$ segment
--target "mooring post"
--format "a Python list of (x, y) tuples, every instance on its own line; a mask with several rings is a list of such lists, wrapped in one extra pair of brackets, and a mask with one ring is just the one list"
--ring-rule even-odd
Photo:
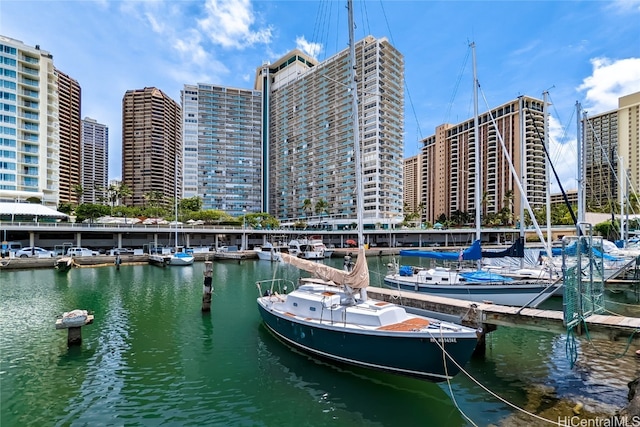
[(211, 306), (212, 292), (212, 277), (213, 263), (210, 261), (205, 261), (204, 280), (203, 288), (202, 309), (203, 312), (210, 311)]
[(68, 346), (80, 345), (82, 342), (82, 334), (81, 330), (83, 326), (93, 323), (94, 315), (89, 313), (85, 310), (75, 310), (70, 312), (65, 312), (62, 317), (56, 321), (55, 328), (58, 329), (67, 329), (68, 333), (67, 342)]

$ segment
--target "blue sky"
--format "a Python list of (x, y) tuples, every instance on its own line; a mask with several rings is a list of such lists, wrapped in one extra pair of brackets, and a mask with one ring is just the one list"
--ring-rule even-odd
[[(481, 89), (479, 108), (481, 112), (523, 95), (542, 98), (542, 92), (548, 89), (551, 99), (552, 157), (565, 188), (576, 188), (575, 102), (579, 101), (590, 115), (616, 109), (618, 97), (640, 91), (640, 0), (594, 1), (402, 1), (354, 0), (356, 40), (368, 34), (389, 39), (405, 56), (405, 156), (419, 154), (420, 139), (433, 134), (438, 124), (460, 122), (473, 116), (472, 69), (469, 42), (476, 44), (477, 71)], [(252, 89), (256, 68), (266, 61), (273, 62), (296, 47), (323, 61), (348, 46), (346, 1), (155, 0), (151, 1), (55, 1), (0, 0), (0, 33), (52, 53), (56, 67), (78, 80), (82, 88), (82, 117), (90, 117), (109, 126), (110, 136), (109, 178), (121, 177), (121, 101), (126, 90), (155, 85), (178, 102), (184, 84), (208, 83)], [(557, 184), (552, 183), (552, 192), (560, 190)]]

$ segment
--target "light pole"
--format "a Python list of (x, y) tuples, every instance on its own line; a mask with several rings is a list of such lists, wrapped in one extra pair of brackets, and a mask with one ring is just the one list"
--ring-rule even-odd
[(242, 244), (242, 250), (244, 250), (247, 248), (246, 235), (246, 209), (244, 209), (242, 210), (243, 214), (243, 225)]

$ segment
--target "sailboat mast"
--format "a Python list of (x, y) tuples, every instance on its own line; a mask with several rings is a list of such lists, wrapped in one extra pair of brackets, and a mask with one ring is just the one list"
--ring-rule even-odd
[(581, 104), (576, 100), (576, 126), (577, 148), (577, 170), (578, 192), (578, 215), (576, 227), (577, 227), (577, 234), (580, 235), (582, 234), (580, 229), (581, 225), (585, 220), (585, 193), (584, 183), (585, 171), (583, 161), (584, 151), (584, 146), (581, 128)]
[(478, 88), (479, 84), (477, 78), (475, 43), (474, 41), (470, 44), (472, 51), (473, 73), (473, 85), (474, 107), (474, 129), (475, 171), (475, 189), (474, 193), (475, 197), (475, 213), (476, 235), (476, 240), (481, 240), (481, 184), (482, 180), (481, 173), (480, 142), (479, 129), (478, 106)]
[(359, 126), (358, 103), (356, 67), (354, 31), (353, 8), (353, 4), (352, 0), (348, 0), (349, 50), (351, 77), (350, 93), (352, 101), (353, 133), (356, 192), (356, 202), (358, 241), (359, 247), (363, 247), (364, 243), (363, 222), (363, 217), (364, 204), (362, 191), (363, 187), (361, 165), (361, 156), (359, 136)]
[(175, 252), (178, 252), (178, 209), (177, 192), (178, 170), (178, 151), (176, 148), (175, 152), (174, 165), (174, 212), (175, 218), (174, 222), (175, 232)]

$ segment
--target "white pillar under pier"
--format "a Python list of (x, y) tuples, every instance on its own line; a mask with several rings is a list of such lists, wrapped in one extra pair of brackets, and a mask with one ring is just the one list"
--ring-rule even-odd
[(82, 240), (81, 233), (79, 232), (77, 233), (76, 234), (76, 245), (77, 247), (81, 247), (82, 245)]

